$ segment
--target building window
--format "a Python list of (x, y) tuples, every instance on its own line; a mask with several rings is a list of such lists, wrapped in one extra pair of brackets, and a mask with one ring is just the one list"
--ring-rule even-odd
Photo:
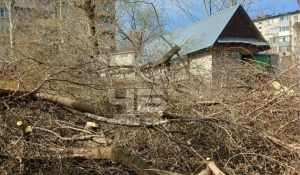
[(274, 38), (270, 38), (269, 42), (271, 43), (269, 44), (276, 43), (277, 43), (278, 40), (276, 40), (276, 37), (272, 37)]
[(275, 49), (276, 51), (276, 47), (272, 47), (274, 48), (271, 48), (271, 52), (276, 52)]
[(6, 10), (4, 9), (0, 9), (0, 17), (2, 18), (6, 17)]
[(289, 16), (282, 16), (281, 18), (280, 16), (280, 21), (284, 21), (289, 20)]
[(299, 20), (298, 19), (298, 15), (295, 15), (294, 18), (295, 21)]
[(257, 24), (262, 24), (262, 21), (261, 21)]
[(262, 29), (262, 27), (259, 27), (259, 29)]
[(280, 47), (280, 52), (285, 53), (291, 50), (290, 49), (289, 47), (288, 47)]
[(291, 26), (282, 26), (284, 27), (280, 27), (280, 32), (282, 32), (289, 31), (290, 27)]
[(277, 23), (278, 22), (278, 18), (272, 18), (274, 19), (270, 19), (266, 21), (267, 25), (274, 24), (272, 23)]
[(280, 37), (280, 42), (289, 42), (290, 40), (290, 36), (284, 36)]
[(298, 37), (296, 36), (294, 36), (294, 42), (297, 42), (298, 41)]
[(108, 24), (112, 23), (111, 22), (109, 19), (105, 19), (104, 18), (103, 23)]
[(278, 33), (278, 28), (272, 28), (269, 30), (269, 34)]

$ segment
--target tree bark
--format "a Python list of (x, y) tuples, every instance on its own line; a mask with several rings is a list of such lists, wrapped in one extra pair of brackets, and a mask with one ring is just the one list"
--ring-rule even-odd
[[(62, 149), (56, 150), (58, 149), (53, 149), (53, 152), (54, 151), (63, 158), (67, 159), (74, 158), (79, 158), (99, 160), (103, 159), (108, 160), (114, 161), (124, 166), (128, 167), (139, 175), (179, 175), (181, 174), (165, 171), (159, 170), (152, 167), (143, 159), (140, 157), (136, 155), (132, 155), (129, 151), (122, 149), (121, 149), (114, 147), (96, 147), (92, 148), (80, 148)], [(42, 157), (41, 155), (37, 155), (30, 158), (22, 158), (22, 160), (43, 159), (49, 159), (49, 157), (48, 156)], [(5, 155), (0, 155), (0, 157), (6, 159), (10, 158), (9, 156)]]
[(87, 103), (85, 103), (73, 100), (67, 97), (63, 97), (44, 93), (35, 93), (31, 95), (31, 98), (34, 100), (43, 100), (55, 103), (57, 103), (64, 106), (69, 107), (76, 110), (81, 112), (85, 112), (93, 114), (98, 114), (102, 113), (101, 110)]
[(94, 114), (99, 114), (99, 115), (103, 114), (102, 110), (94, 106), (87, 103), (85, 103), (73, 100), (71, 98), (58, 96), (45, 93), (34, 93), (29, 96), (30, 97), (24, 96), (30, 92), (22, 91), (13, 91), (4, 89), (0, 89), (0, 98), (6, 98), (4, 97), (13, 98), (23, 99), (22, 98), (29, 100), (35, 100), (33, 101), (42, 100), (47, 101), (59, 104), (64, 106), (69, 107), (78, 111), (83, 112)]

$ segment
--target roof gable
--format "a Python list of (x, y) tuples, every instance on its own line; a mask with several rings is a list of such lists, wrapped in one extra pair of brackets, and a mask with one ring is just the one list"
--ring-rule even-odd
[(240, 5), (226, 26), (223, 30), (219, 37), (234, 38), (240, 38), (255, 39), (259, 41), (266, 42), (264, 38), (253, 22), (250, 18), (247, 13)]
[[(256, 39), (265, 42), (265, 40), (241, 5), (236, 6), (232, 7), (211, 16), (205, 19), (199, 21), (187, 27), (173, 33), (164, 36), (164, 39), (160, 38), (154, 40), (147, 44), (144, 48), (143, 53), (143, 57), (146, 57), (147, 61), (151, 61), (155, 59), (160, 57), (164, 54), (171, 49), (170, 43), (172, 46), (176, 45), (180, 45), (186, 42), (180, 50), (179, 54), (184, 55), (191, 53), (213, 46), (217, 41), (220, 36), (222, 37), (227, 35), (227, 37), (238, 37)], [(241, 24), (236, 24), (233, 22), (238, 22)], [(151, 57), (151, 60), (147, 58)], [(164, 41), (167, 40), (168, 42)]]

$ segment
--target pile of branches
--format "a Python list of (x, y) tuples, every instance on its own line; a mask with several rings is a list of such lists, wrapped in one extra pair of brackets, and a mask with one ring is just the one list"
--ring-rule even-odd
[[(298, 174), (300, 157), (299, 118), (299, 77), (297, 64), (274, 75), (247, 63), (243, 64), (236, 64), (230, 59), (219, 67), (214, 68), (212, 75), (218, 75), (216, 82), (206, 84), (201, 75), (195, 76), (189, 75), (187, 79), (175, 81), (180, 71), (173, 71), (163, 65), (170, 62), (170, 58), (179, 51), (180, 47), (175, 46), (160, 59), (142, 66), (139, 71), (134, 72), (141, 77), (139, 81), (130, 83), (119, 79), (108, 83), (109, 77), (104, 77), (105, 81), (97, 76), (97, 60), (91, 58), (89, 64), (82, 64), (69, 68), (53, 69), (54, 73), (47, 74), (46, 78), (37, 83), (38, 78), (26, 84), (38, 84), (31, 92), (20, 88), (20, 80), (16, 89), (0, 89), (0, 159), (0, 174), (6, 174), (113, 174), (138, 174), (142, 175), (153, 174), (196, 174), (201, 175), (218, 174)], [(163, 98), (168, 105), (163, 109), (145, 114), (128, 113), (119, 108), (122, 102), (122, 97), (114, 109), (116, 113), (108, 116), (108, 110), (112, 105), (107, 99), (111, 96), (103, 94), (110, 88), (127, 88), (131, 86), (136, 89), (149, 88), (154, 91), (158, 88), (163, 89)], [(38, 65), (36, 70), (41, 70), (39, 75), (43, 76), (48, 71), (47, 66)], [(36, 76), (36, 71), (31, 69), (27, 71)], [(106, 76), (110, 74), (108, 66)]]
[[(146, 116), (140, 115), (123, 115), (109, 116), (99, 107), (62, 96), (51, 95), (43, 92), (42, 88), (35, 91), (24, 91), (0, 90), (1, 103), (0, 124), (0, 174), (40, 174), (141, 174), (215, 174), (298, 174), (300, 157), (299, 130), (299, 95), (297, 91), (299, 84), (293, 76), (286, 77), (289, 71), (280, 72), (276, 77), (263, 73), (258, 76), (257, 72), (242, 71), (237, 69), (239, 81), (233, 71), (222, 80), (223, 84), (218, 88), (211, 87), (199, 92), (199, 84), (188, 81), (172, 84), (166, 92), (168, 104), (166, 109)], [(235, 83), (243, 81), (243, 86)], [(248, 73), (241, 76), (241, 72)]]

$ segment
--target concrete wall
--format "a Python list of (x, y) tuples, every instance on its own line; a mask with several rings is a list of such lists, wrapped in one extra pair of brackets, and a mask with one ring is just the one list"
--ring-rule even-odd
[[(149, 71), (144, 75), (151, 77), (155, 77), (152, 80), (159, 83), (177, 83), (187, 81), (192, 81), (197, 82), (199, 86), (207, 87), (212, 85), (217, 84), (221, 76), (219, 69), (223, 67), (226, 64), (233, 61), (234, 56), (239, 56), (243, 54), (254, 54), (258, 53), (259, 49), (255, 47), (250, 46), (247, 48), (239, 46), (240, 47), (235, 46), (235, 47), (228, 45), (227, 47), (221, 46), (217, 46), (210, 49), (203, 50), (189, 55), (174, 59), (169, 66), (164, 67)], [(116, 67), (133, 65), (134, 59), (134, 55), (118, 54), (111, 57), (110, 65)], [(142, 78), (134, 73), (129, 74), (117, 74), (111, 75), (112, 79), (119, 80), (134, 80), (138, 82), (144, 82), (143, 78)]]
[(109, 65), (112, 66), (133, 66), (135, 61), (135, 54), (132, 52), (125, 52), (123, 53), (113, 54), (109, 55)]
[[(109, 72), (110, 78), (117, 80), (131, 80), (135, 79), (136, 75), (131, 71), (130, 70), (135, 67), (136, 67), (135, 62), (135, 54), (132, 52), (123, 52), (125, 53), (120, 53), (107, 55), (103, 55), (99, 57), (100, 61), (109, 66)], [(100, 76), (107, 76), (107, 74), (105, 73), (101, 73)]]
[(197, 76), (202, 76), (204, 80), (205, 79), (209, 81), (213, 80), (212, 79), (212, 71), (211, 73), (212, 67), (212, 59), (213, 59), (211, 54), (208, 55), (200, 56), (199, 57), (194, 59), (190, 61), (190, 65), (189, 70), (191, 74)]

